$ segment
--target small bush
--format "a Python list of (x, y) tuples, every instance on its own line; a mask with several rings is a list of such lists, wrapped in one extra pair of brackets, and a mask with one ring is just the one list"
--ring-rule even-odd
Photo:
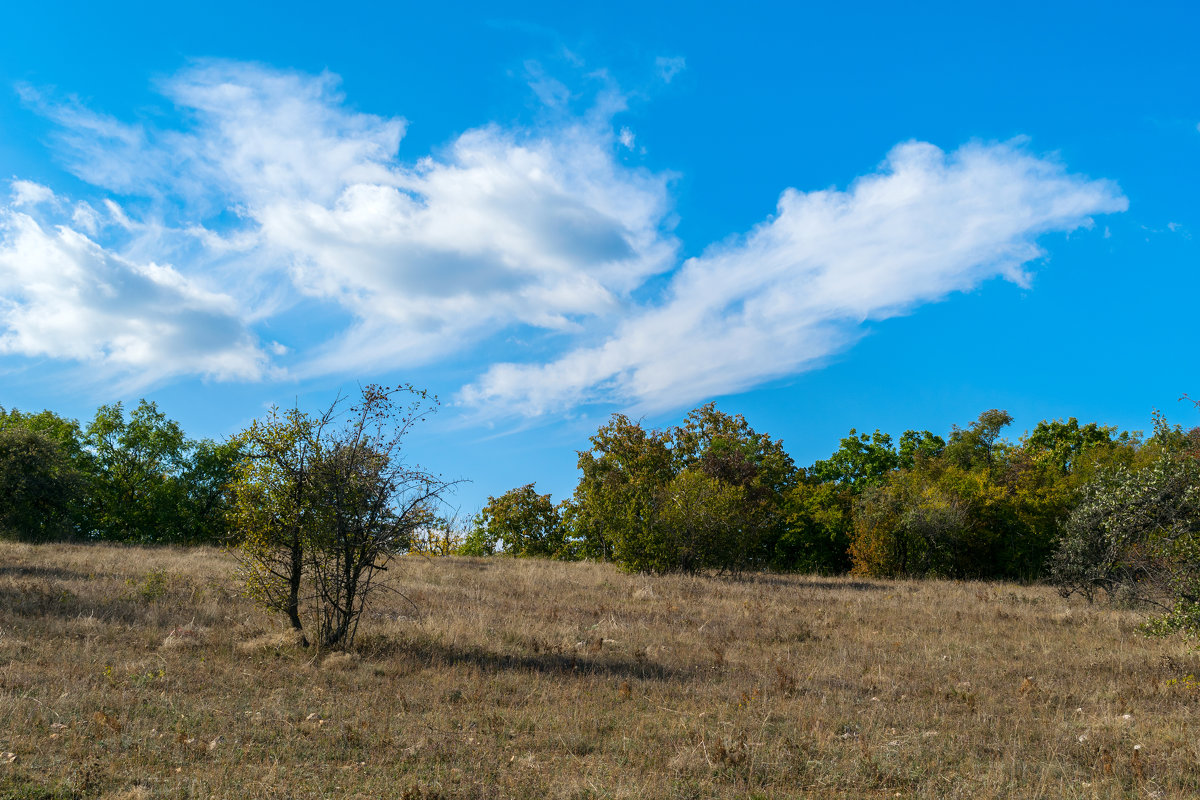
[(143, 577), (140, 581), (132, 578), (127, 579), (126, 583), (130, 588), (131, 595), (147, 603), (152, 603), (162, 598), (169, 591), (171, 580), (170, 574), (165, 569), (153, 569)]
[(1163, 611), (1147, 628), (1152, 632), (1186, 631), (1200, 633), (1200, 463), (1191, 448), (1165, 448), (1152, 464), (1139, 470), (1121, 466), (1105, 472), (1085, 488), (1085, 496), (1064, 525), (1063, 536), (1051, 562), (1051, 577), (1065, 597), (1077, 592), (1092, 600), (1099, 591), (1130, 604), (1151, 605)]

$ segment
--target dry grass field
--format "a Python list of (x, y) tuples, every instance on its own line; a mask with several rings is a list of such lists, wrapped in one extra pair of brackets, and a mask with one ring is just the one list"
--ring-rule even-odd
[(239, 596), (231, 559), (218, 551), (0, 544), (0, 798), (608, 798), (795, 797), (1080, 798), (1200, 796), (1200, 656), (1181, 639), (1144, 639), (1136, 613), (1060, 599), (1050, 588), (983, 583), (893, 582), (785, 576), (655, 578), (624, 574), (609, 566), (497, 559), (407, 559), (388, 573), (399, 594), (384, 595), (365, 620), (353, 653), (319, 653), (295, 647), (279, 622)]

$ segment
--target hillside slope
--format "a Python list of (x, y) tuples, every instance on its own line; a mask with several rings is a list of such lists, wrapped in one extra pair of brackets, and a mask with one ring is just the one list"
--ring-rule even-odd
[(1192, 797), (1200, 795), (1200, 751), (1194, 731), (1200, 692), (1200, 656), (1179, 639), (1146, 639), (1137, 630), (1137, 613), (1060, 599), (1050, 588), (989, 583), (893, 582), (769, 575), (736, 578), (627, 575), (605, 565), (505, 559), (405, 559), (388, 573), (392, 588), (367, 615), (353, 653), (322, 653), (297, 647), (278, 620), (240, 597), (232, 560), (220, 551), (0, 544), (0, 752), (0, 798), (106, 797), (435, 798), (730, 797)]

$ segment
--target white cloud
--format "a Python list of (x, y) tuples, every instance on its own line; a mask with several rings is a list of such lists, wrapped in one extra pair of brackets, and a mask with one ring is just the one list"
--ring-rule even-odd
[[(782, 192), (775, 215), (741, 238), (678, 265), (671, 221), (670, 175), (624, 165), (616, 155), (636, 142), (632, 131), (612, 124), (626, 103), (606, 75), (589, 113), (569, 117), (570, 92), (532, 64), (526, 68), (546, 104), (549, 121), (527, 129), (487, 125), (466, 131), (429, 156), (402, 153), (406, 121), (348, 108), (336, 75), (312, 76), (241, 63), (201, 62), (160, 84), (185, 123), (176, 130), (94, 114), (73, 100), (57, 104), (24, 87), (25, 99), (60, 125), (59, 155), (77, 175), (111, 196), (72, 202), (30, 182), (15, 182), (0, 247), (0, 345), (7, 352), (82, 360), (118, 371), (241, 379), (276, 374), (284, 359), (292, 376), (378, 372), (459, 353), (504, 330), (525, 325), (551, 332), (573, 349), (542, 364), (496, 364), (462, 393), (463, 402), (493, 411), (538, 414), (601, 400), (658, 410), (745, 388), (808, 368), (861, 335), (861, 322), (903, 313), (998, 275), (1024, 284), (1026, 264), (1039, 257), (1038, 235), (1088, 225), (1090, 216), (1126, 207), (1115, 185), (1071, 175), (1058, 163), (1029, 154), (1020, 144), (970, 145), (948, 155), (922, 142), (900, 145), (877, 171), (842, 191)], [(347, 311), (352, 321), (312, 350), (275, 329), (262, 347), (251, 329), (304, 301)], [(654, 276), (673, 271), (662, 299), (637, 306), (632, 299)], [(686, 67), (683, 58), (659, 58), (655, 64), (667, 82)]]
[[(346, 186), (361, 183), (392, 183), (392, 162), (407, 124), (402, 120), (355, 112), (346, 108), (338, 77), (329, 73), (313, 76), (229, 62), (209, 62), (188, 70), (163, 84), (164, 92), (179, 106), (195, 116), (198, 124), (192, 132), (161, 137), (161, 146), (186, 162), (184, 168), (196, 181), (220, 195), (246, 204), (251, 212), (284, 200), (302, 198), (313, 203), (331, 204)], [(175, 169), (164, 177), (175, 183)]]
[(498, 364), (461, 393), (465, 403), (498, 411), (535, 415), (589, 402), (614, 402), (657, 411), (736, 391), (800, 371), (835, 352), (861, 334), (860, 323), (898, 315), (998, 276), (1023, 285), (1029, 281), (1024, 265), (1044, 255), (1035, 241), (1040, 234), (1091, 225), (1090, 215), (1124, 210), (1128, 204), (1115, 184), (1068, 174), (1060, 163), (1030, 155), (1018, 144), (968, 145), (948, 155), (930, 144), (912, 142), (896, 146), (878, 172), (859, 179), (847, 191), (783, 192), (775, 215), (744, 237), (687, 261), (672, 279), (665, 301), (627, 318), (602, 344), (580, 348), (546, 364)]
[(22, 180), (14, 180), (11, 184), (11, 204), (13, 208), (31, 207), (54, 202), (55, 198), (53, 191), (47, 187), (30, 181)]
[[(438, 154), (403, 163), (397, 157), (405, 122), (347, 110), (335, 75), (312, 76), (232, 62), (204, 62), (163, 83), (163, 91), (194, 123), (186, 131), (159, 131), (94, 115), (73, 103), (56, 107), (27, 90), (45, 112), (67, 128), (59, 139), (76, 174), (110, 191), (157, 196), (160, 219), (175, 218), (176, 228), (154, 223), (143, 230), (110, 200), (108, 214), (136, 238), (136, 255), (151, 256), (165, 246), (202, 248), (192, 262), (218, 274), (247, 307), (269, 301), (271, 314), (302, 296), (335, 302), (354, 315), (356, 322), (292, 368), (298, 375), (389, 368), (441, 356), (513, 323), (558, 330), (571, 329), (581, 318), (611, 313), (650, 275), (672, 267), (676, 243), (664, 229), (670, 176), (622, 166), (614, 157), (616, 142), (609, 115), (624, 105), (619, 97), (603, 91), (592, 114), (523, 131), (487, 125), (463, 133)], [(237, 217), (205, 226), (199, 220), (231, 208)], [(294, 291), (284, 298), (276, 287), (281, 272)], [(555, 96), (561, 95), (538, 70), (536, 75)]]
[[(394, 174), (394, 185), (350, 184), (330, 206), (306, 202), (276, 203), (260, 212), (263, 234), (272, 247), (289, 255), (296, 285), (312, 296), (335, 298), (372, 328), (391, 327), (404, 336), (390, 336), (391, 362), (410, 361), (424, 351), (437, 353), (514, 322), (554, 329), (570, 328), (574, 317), (607, 313), (649, 276), (670, 267), (675, 244), (660, 231), (668, 200), (663, 178), (621, 168), (612, 158), (612, 137), (581, 125), (550, 136), (519, 138), (497, 127), (470, 131), (455, 141), (441, 160), (428, 159)], [(361, 342), (336, 350), (338, 364), (362, 355)]]
[(125, 380), (143, 385), (180, 374), (197, 374), (219, 378), (258, 378), (264, 370), (264, 356), (238, 318), (234, 302), (225, 295), (205, 289), (168, 266), (151, 263), (134, 263), (106, 249), (67, 225), (48, 229), (28, 213), (0, 207), (0, 353), (74, 360), (117, 373)]
[(686, 58), (677, 56), (675, 57), (669, 57), (661, 56), (656, 58), (655, 66), (661, 79), (668, 84), (680, 73), (686, 69)]
[(348, 181), (388, 181), (388, 161), (395, 154), (406, 123), (345, 110), (338, 77), (327, 73), (317, 76), (268, 69), (249, 64), (213, 61), (203, 62), (161, 83), (162, 92), (191, 118), (190, 130), (159, 129), (139, 123), (127, 123), (92, 111), (73, 99), (58, 104), (29, 86), (21, 87), (21, 94), (34, 108), (61, 126), (55, 138), (60, 156), (72, 172), (92, 185), (121, 194), (168, 197), (185, 203), (188, 214), (225, 210), (229, 203), (262, 205), (280, 196), (304, 196), (319, 202), (330, 202)]

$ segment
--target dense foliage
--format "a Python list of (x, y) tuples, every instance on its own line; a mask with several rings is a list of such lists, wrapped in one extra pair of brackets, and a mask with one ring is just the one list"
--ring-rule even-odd
[(315, 527), (311, 520), (315, 513), (310, 502), (315, 465), (319, 457), (320, 435), (329, 418), (314, 417), (295, 408), (284, 412), (272, 407), (264, 418), (255, 421), (237, 437), (237, 444), (245, 454), (236, 465), (230, 495), (229, 521), (238, 534), (241, 563), (248, 594), (263, 606), (286, 614), (293, 628), (298, 631), (304, 630), (300, 614), (301, 591), (309, 529)]
[(463, 555), (492, 555), (499, 549), (505, 554), (521, 557), (567, 557), (569, 553), (559, 509), (552, 503), (550, 494), (538, 494), (533, 483), (509, 491), (499, 497), (489, 497), (486, 505), (473, 520), (471, 529), (459, 551)]
[(0, 429), (0, 484), (3, 500), (0, 504), (0, 532), (7, 531), (29, 541), (43, 541), (64, 538), (74, 530), (74, 515), (82, 495), (81, 487), (82, 477), (51, 437), (39, 431), (15, 426)]
[(144, 400), (127, 416), (121, 403), (100, 407), (86, 427), (48, 411), (32, 414), (0, 408), (0, 496), (6, 500), (0, 519), (0, 535), (35, 541), (66, 538), (146, 543), (220, 543), (228, 538), (226, 487), (238, 452), (235, 444), (188, 440), (179, 425), (165, 416), (155, 404)]
[(1080, 427), (1077, 421), (1042, 423), (1021, 443), (1009, 443), (999, 436), (1012, 419), (1006, 412), (990, 409), (965, 429), (954, 428), (944, 447), (918, 447), (910, 463), (899, 467), (864, 492), (855, 505), (854, 530), (850, 551), (856, 572), (881, 576), (928, 575), (958, 578), (996, 577), (1026, 579), (1040, 576), (1056, 545), (1060, 524), (1077, 500), (1082, 477), (1097, 459), (1110, 458), (1121, 445), (1112, 438), (1114, 431), (1093, 425)]
[(799, 469), (777, 441), (710, 404), (691, 411), (682, 425), (658, 431), (617, 413), (591, 437), (591, 447), (579, 453), (580, 480), (572, 497), (557, 506), (529, 485), (488, 501), (463, 552), (478, 555), (494, 553), (612, 560), (629, 571), (733, 571), (761, 569), (899, 577), (1034, 579), (1051, 577), (1068, 591), (1117, 591), (1162, 605), (1177, 628), (1200, 621), (1200, 519), (1196, 439), (1158, 420), (1152, 439), (1076, 419), (1043, 421), (1016, 442), (1003, 436), (1013, 418), (997, 408), (943, 435), (908, 429), (896, 440), (885, 432), (861, 433), (852, 429), (829, 457)]
[(1079, 592), (1090, 599), (1100, 591), (1117, 600), (1158, 607), (1161, 612), (1154, 624), (1159, 631), (1178, 629), (1200, 632), (1200, 442), (1197, 437), (1167, 426), (1159, 418), (1156, 433), (1134, 463), (1107, 464), (1085, 488), (1082, 497), (1065, 522), (1061, 545), (1051, 561), (1051, 575), (1064, 595)]
[(592, 448), (579, 454), (580, 482), (564, 516), (578, 553), (591, 557), (612, 559), (628, 569), (638, 571), (738, 570), (771, 566), (786, 530), (787, 516), (783, 498), (798, 478), (793, 462), (777, 441), (752, 429), (741, 415), (729, 416), (709, 404), (690, 412), (683, 425), (667, 430), (649, 430), (618, 413), (591, 438)]

